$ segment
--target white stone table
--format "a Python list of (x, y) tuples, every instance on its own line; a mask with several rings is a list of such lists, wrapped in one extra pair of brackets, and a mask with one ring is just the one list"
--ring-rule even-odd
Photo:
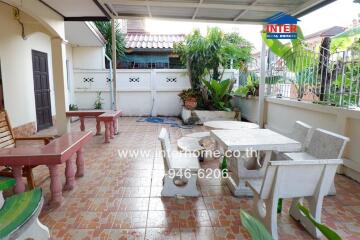
[[(245, 186), (245, 181), (249, 181), (255, 184), (261, 184), (261, 181), (264, 176), (268, 162), (270, 161), (272, 151), (289, 152), (301, 150), (301, 143), (268, 129), (247, 129), (245, 128), (241, 130), (212, 130), (210, 136), (215, 139), (217, 143), (229, 160), (228, 166), (230, 173), (226, 181), (230, 189), (235, 196), (252, 196), (252, 192), (249, 188)], [(255, 156), (251, 157), (253, 152)]]
[(203, 123), (203, 125), (208, 128), (214, 130), (214, 129), (233, 130), (240, 130), (245, 128), (252, 129), (258, 129), (259, 127), (259, 125), (255, 124), (255, 123), (239, 121), (208, 121)]

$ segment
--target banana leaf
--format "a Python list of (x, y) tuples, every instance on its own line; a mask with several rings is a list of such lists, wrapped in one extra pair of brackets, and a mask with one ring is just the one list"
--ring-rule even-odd
[(317, 222), (316, 221), (310, 213), (309, 210), (300, 204), (298, 202), (297, 207), (307, 218), (314, 226), (320, 230), (320, 231), (327, 239), (332, 240), (341, 240), (342, 238), (334, 231), (330, 228), (323, 224), (321, 224)]
[(271, 240), (273, 239), (271, 235), (267, 230), (262, 223), (252, 216), (245, 211), (241, 209), (240, 210), (241, 222), (242, 224), (249, 233), (252, 239), (255, 240)]

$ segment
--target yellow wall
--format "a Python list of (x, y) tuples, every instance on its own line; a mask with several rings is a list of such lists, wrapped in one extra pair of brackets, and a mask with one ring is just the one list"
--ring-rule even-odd
[[(9, 114), (13, 128), (27, 123), (36, 121), (33, 80), (32, 61), (31, 49), (47, 53), (48, 57), (49, 80), (51, 91), (52, 114), (55, 115), (54, 94), (52, 70), (52, 64), (51, 41), (50, 36), (40, 32), (36, 32), (29, 35), (25, 41), (21, 36), (21, 28), (19, 23), (14, 19), (12, 7), (0, 2), (0, 56), (3, 85), (5, 107)], [(28, 26), (35, 26), (39, 27), (36, 20), (22, 12), (21, 17), (26, 20), (25, 29), (26, 31)], [(46, 32), (45, 28), (43, 31)]]

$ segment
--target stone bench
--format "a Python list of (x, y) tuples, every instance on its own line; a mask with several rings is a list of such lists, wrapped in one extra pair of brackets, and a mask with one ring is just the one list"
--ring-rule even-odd
[[(83, 148), (85, 144), (89, 142), (92, 137), (92, 132), (74, 132), (72, 133), (67, 133), (56, 139), (44, 146), (38, 147), (25, 146), (20, 148), (10, 148), (0, 149), (0, 166), (10, 166), (12, 170), (13, 175), (16, 180), (16, 184), (14, 190), (16, 193), (25, 192), (25, 183), (23, 182), (22, 173), (23, 167), (30, 166), (46, 165), (49, 169), (50, 175), (50, 182), (51, 198), (50, 206), (55, 207), (61, 205), (63, 199), (62, 192), (62, 183), (60, 177), (60, 173), (59, 164), (66, 164), (65, 172), (66, 180), (63, 190), (67, 191), (72, 190), (75, 186), (75, 177), (82, 177), (84, 174), (84, 169)], [(76, 171), (74, 166), (72, 156), (76, 153)]]
[[(102, 114), (111, 110), (100, 110), (94, 109), (92, 110), (85, 110), (67, 111), (66, 113), (66, 117), (79, 117), (80, 121), (80, 129), (81, 131), (85, 131), (85, 117), (97, 117)], [(100, 122), (97, 122), (96, 129), (97, 127), (97, 131), (96, 135), (100, 135), (101, 129)]]
[[(163, 181), (163, 189), (160, 196), (174, 197), (179, 196), (187, 196), (196, 197), (200, 196), (200, 192), (197, 188), (197, 177), (198, 179), (197, 171), (201, 168), (197, 158), (193, 157), (185, 156), (175, 152), (173, 153), (171, 149), (170, 139), (168, 131), (164, 128), (162, 128), (160, 133), (159, 138), (163, 152), (163, 157), (165, 169), (165, 175)], [(174, 173), (172, 177), (170, 173), (172, 171)], [(181, 176), (179, 176), (179, 172)]]
[(30, 191), (17, 194), (7, 198), (4, 200), (1, 192), (15, 185), (15, 179), (4, 177), (0, 177), (0, 239), (32, 239), (41, 240), (50, 239), (49, 229), (41, 223), (38, 218), (40, 212), (42, 208), (43, 202), (42, 191), (40, 187)]
[[(96, 121), (97, 119), (97, 123), (104, 122), (105, 126), (105, 139), (104, 143), (109, 143), (111, 138), (112, 139), (114, 138), (114, 134), (117, 134), (117, 127), (118, 119), (122, 114), (122, 112), (120, 111), (114, 111), (112, 112), (106, 112), (98, 116), (97, 115)], [(97, 126), (99, 125), (98, 123)]]
[(196, 138), (186, 137), (181, 137), (181, 138), (177, 140), (177, 145), (179, 150), (183, 152), (193, 153), (193, 152), (197, 153), (196, 152), (200, 153), (203, 150), (205, 150), (205, 148), (199, 144), (200, 139)]

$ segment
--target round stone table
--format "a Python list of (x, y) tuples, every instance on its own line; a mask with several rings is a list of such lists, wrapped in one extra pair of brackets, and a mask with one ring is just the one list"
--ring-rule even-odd
[(239, 121), (208, 121), (202, 124), (211, 130), (219, 129), (220, 130), (240, 130), (245, 128), (250, 129), (258, 129), (259, 127), (260, 126), (254, 123)]

